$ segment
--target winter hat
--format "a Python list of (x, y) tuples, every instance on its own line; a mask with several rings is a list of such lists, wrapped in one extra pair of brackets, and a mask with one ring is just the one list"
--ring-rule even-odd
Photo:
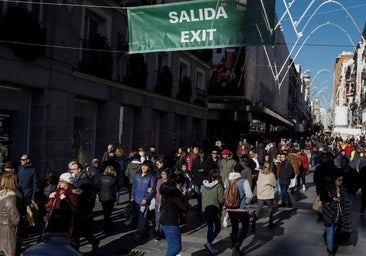
[(60, 180), (64, 181), (69, 184), (73, 184), (74, 182), (74, 178), (73, 178), (71, 173), (67, 172), (62, 174), (61, 173)]

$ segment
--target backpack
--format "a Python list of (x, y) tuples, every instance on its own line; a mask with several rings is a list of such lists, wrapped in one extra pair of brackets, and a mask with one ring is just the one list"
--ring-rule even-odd
[(233, 181), (229, 181), (229, 183), (225, 189), (224, 194), (224, 206), (229, 209), (236, 209), (240, 207), (241, 199), (243, 198), (240, 198), (240, 192), (237, 184), (237, 180), (231, 180)]

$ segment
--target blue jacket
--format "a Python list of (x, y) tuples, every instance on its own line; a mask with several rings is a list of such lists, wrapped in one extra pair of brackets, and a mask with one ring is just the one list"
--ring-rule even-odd
[(134, 178), (132, 190), (132, 199), (140, 206), (141, 206), (141, 202), (144, 198), (148, 203), (149, 204), (153, 197), (154, 197), (156, 188), (156, 182), (155, 178), (152, 174), (151, 172), (147, 173), (143, 177), (141, 171), (139, 171), (135, 176)]
[(37, 193), (39, 192), (39, 184), (38, 175), (35, 167), (32, 164), (25, 166), (19, 166), (18, 175), (19, 183), (18, 181), (19, 188), (24, 198), (25, 203), (30, 206), (32, 199), (34, 202), (37, 197)]

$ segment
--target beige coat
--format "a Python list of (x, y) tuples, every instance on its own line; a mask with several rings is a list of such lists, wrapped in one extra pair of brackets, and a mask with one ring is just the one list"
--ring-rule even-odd
[(260, 172), (258, 176), (257, 185), (257, 197), (259, 200), (263, 200), (274, 199), (274, 190), (276, 186), (276, 180), (275, 176), (272, 172), (267, 174)]
[(0, 235), (1, 233), (0, 240), (0, 252), (4, 251), (6, 256), (16, 256), (17, 231), (20, 219), (20, 214), (17, 207), (17, 196), (15, 192), (11, 191), (7, 191), (1, 190), (0, 193)]

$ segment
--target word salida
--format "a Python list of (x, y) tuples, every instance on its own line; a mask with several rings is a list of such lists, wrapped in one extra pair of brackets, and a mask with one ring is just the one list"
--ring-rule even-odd
[[(193, 10), (184, 11), (184, 10), (179, 13), (174, 11), (169, 12), (169, 22), (173, 24), (180, 23), (188, 23), (204, 21), (223, 19), (229, 18), (223, 6), (221, 6), (216, 9), (212, 8), (201, 8), (196, 10), (192, 9)], [(210, 29), (187, 30), (181, 31), (180, 42), (182, 43), (207, 41), (206, 40), (212, 41), (214, 38), (214, 34), (217, 30), (214, 28), (208, 28)]]

